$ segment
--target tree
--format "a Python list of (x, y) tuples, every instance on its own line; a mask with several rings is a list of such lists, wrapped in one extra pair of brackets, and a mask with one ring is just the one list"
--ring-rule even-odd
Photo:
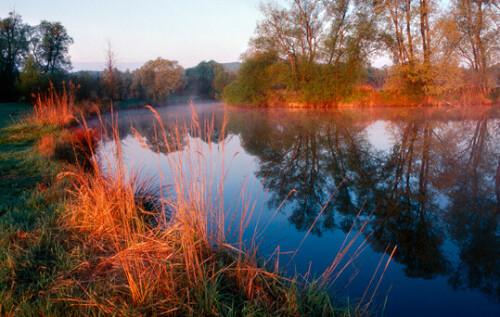
[(223, 92), (225, 88), (226, 87), (234, 81), (234, 74), (230, 72), (226, 69), (220, 65), (221, 67), (216, 68), (214, 77), (212, 82), (213, 94), (213, 98), (220, 100), (222, 99)]
[(452, 27), (448, 30), (447, 35), (448, 45), (457, 51), (462, 61), (468, 64), (475, 74), (474, 83), (480, 90), (484, 94), (488, 94), (491, 86), (490, 82), (490, 68), (499, 59), (500, 29), (500, 8), (497, 1), (487, 0), (453, 0), (451, 12), (449, 15)]
[(68, 53), (69, 49), (69, 45), (73, 43), (73, 39), (68, 35), (64, 26), (59, 22), (50, 22), (43, 20), (38, 27), (38, 30), (40, 38), (40, 42), (36, 49), (36, 55), (45, 73), (53, 73), (71, 68), (71, 62)]
[[(277, 72), (279, 79), (270, 88), (291, 101), (311, 105), (323, 105), (337, 101), (350, 90), (362, 75), (362, 67), (366, 66), (368, 57), (373, 51), (373, 45), (375, 38), (373, 30), (376, 23), (378, 5), (368, 1), (342, 0), (322, 0), (290, 0), (284, 7), (272, 2), (262, 4), (260, 9), (265, 18), (256, 26), (256, 36), (250, 41), (250, 49), (246, 56), (247, 60), (262, 56), (276, 56), (278, 65), (272, 65), (274, 69), (267, 72)], [(275, 98), (278, 94), (269, 92), (268, 96)], [(231, 89), (235, 93), (237, 86), (233, 85)]]
[(220, 98), (224, 88), (233, 81), (231, 73), (220, 64), (213, 60), (208, 62), (202, 61), (197, 66), (186, 70), (187, 86), (187, 91), (191, 94), (197, 95), (205, 98), (218, 99)]
[(194, 94), (206, 98), (214, 98), (214, 94), (212, 84), (215, 75), (216, 69), (220, 64), (212, 60), (208, 62), (203, 61), (199, 63), (196, 67), (190, 68), (186, 70), (187, 84), (187, 88), (190, 94)]
[(234, 82), (225, 87), (223, 93), (225, 101), (233, 105), (248, 105), (263, 106), (269, 104), (269, 94), (276, 80), (276, 79), (272, 72), (273, 66), (276, 65), (278, 59), (275, 55), (267, 54), (258, 54), (246, 59), (238, 71), (236, 83)]
[(78, 88), (76, 92), (78, 100), (89, 100), (96, 101), (103, 98), (101, 80), (99, 72), (81, 71), (80, 72), (72, 73), (70, 79)]
[(432, 43), (430, 20), (429, 16), (432, 10), (427, 0), (388, 0), (380, 2), (379, 6), (383, 17), (379, 37), (381, 41), (392, 55), (394, 64), (393, 71), (393, 87), (402, 90), (404, 94), (413, 97), (421, 98), (434, 92), (434, 86), (435, 68), (437, 61), (432, 59)]
[(359, 79), (362, 73), (362, 68), (368, 65), (368, 57), (378, 48), (376, 44), (376, 26), (379, 18), (380, 8), (376, 2), (365, 1), (341, 0), (334, 0), (332, 1), (325, 1), (325, 32), (322, 38), (322, 61), (331, 67), (331, 72), (333, 76), (337, 95), (344, 93)]
[(323, 30), (323, 23), (324, 7), (321, 1), (309, 1), (295, 0), (290, 1), (287, 8), (280, 7), (273, 3), (269, 3), (261, 4), (260, 10), (264, 16), (264, 20), (257, 25), (256, 32), (256, 37), (251, 41), (251, 45), (256, 52), (274, 54), (278, 57), (281, 63), (288, 66), (291, 73), (292, 84), (295, 84), (308, 79), (308, 74), (309, 66), (318, 61), (318, 55), (319, 39)]
[(19, 15), (14, 11), (9, 13), (9, 17), (0, 20), (0, 91), (3, 98), (10, 99), (14, 97), (14, 83), (19, 71), (19, 68), (23, 63), (24, 58), (28, 55), (29, 49), (29, 41), (32, 30), (28, 25), (23, 23), (20, 15)]
[(16, 83), (16, 86), (22, 95), (26, 98), (30, 98), (32, 94), (42, 91), (44, 88), (48, 88), (48, 83), (46, 79), (43, 75), (41, 71), (40, 66), (32, 55), (29, 55), (24, 62), (24, 66), (22, 71), (19, 75), (19, 77)]
[(155, 60), (151, 60), (141, 67), (139, 71), (140, 85), (146, 97), (151, 100), (156, 101), (166, 100), (173, 92), (178, 90), (185, 85), (185, 80), (183, 77), (183, 68), (179, 65), (177, 61), (170, 61), (159, 57)]
[(106, 94), (110, 100), (116, 99), (118, 91), (118, 81), (116, 63), (116, 54), (114, 50), (110, 41), (107, 41), (107, 47), (105, 53), (106, 61), (105, 66), (105, 70), (101, 74), (101, 79), (105, 88)]

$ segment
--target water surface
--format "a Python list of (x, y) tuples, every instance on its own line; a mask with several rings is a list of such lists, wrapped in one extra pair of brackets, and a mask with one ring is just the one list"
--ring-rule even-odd
[[(470, 315), (493, 316), (500, 314), (500, 243), (499, 218), (500, 194), (497, 189), (500, 178), (500, 111), (486, 108), (461, 109), (457, 107), (437, 108), (380, 108), (337, 110), (229, 109), (215, 103), (195, 105), (200, 122), (209, 121), (215, 125), (211, 140), (205, 149), (225, 143), (224, 158), (229, 170), (225, 183), (224, 205), (233, 207), (243, 185), (262, 215), (259, 223), (269, 221), (268, 234), (260, 252), (270, 254), (279, 245), (281, 251), (296, 250), (308, 230), (315, 224), (289, 267), (301, 273), (319, 274), (331, 264), (350, 229), (354, 226), (353, 236), (366, 220), (366, 226), (354, 246), (367, 246), (336, 282), (336, 289), (352, 300), (361, 299), (382, 256), (397, 249), (374, 298), (380, 307), (386, 299), (385, 315), (393, 316)], [(167, 156), (184, 148), (167, 149), (165, 145), (155, 141), (154, 116), (148, 109), (119, 113), (119, 126), (126, 163), (130, 169), (141, 170), (145, 178), (156, 173), (159, 165), (168, 174)], [(167, 128), (173, 122), (191, 118), (191, 109), (187, 104), (157, 108)], [(131, 135), (130, 123), (147, 142), (147, 147)], [(180, 142), (184, 145), (197, 136), (187, 131)], [(109, 152), (113, 146), (103, 143), (101, 148)], [(272, 216), (284, 200), (278, 215)], [(221, 131), (226, 116), (225, 135)], [(219, 163), (212, 168), (222, 168)], [(285, 255), (281, 263), (287, 263)]]

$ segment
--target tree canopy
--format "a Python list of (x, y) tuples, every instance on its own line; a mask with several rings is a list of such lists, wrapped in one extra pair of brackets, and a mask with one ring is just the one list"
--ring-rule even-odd
[[(398, 96), (405, 97), (393, 101), (423, 103), (452, 94), (459, 95), (468, 90), (487, 97), (495, 83), (492, 72), (495, 62), (499, 56), (499, 7), (496, 1), (484, 0), (453, 0), (445, 11), (442, 3), (426, 0), (384, 0), (378, 1), (356, 0), (289, 0), (280, 5), (275, 2), (267, 1), (261, 4), (260, 9), (264, 17), (257, 25), (254, 37), (250, 40), (249, 49), (244, 56), (244, 63), (252, 65), (263, 56), (274, 56), (277, 60), (262, 73), (272, 74), (273, 84), (263, 83), (256, 86), (268, 87), (266, 91), (251, 89), (255, 85), (254, 78), (242, 67), (235, 84), (229, 86), (225, 92), (226, 102), (267, 105), (278, 103), (298, 103), (306, 105), (320, 105), (335, 104), (356, 95), (369, 74), (371, 60), (379, 56), (391, 56), (393, 62), (388, 72), (388, 80), (382, 88), (389, 92), (386, 96)], [(267, 96), (263, 103), (261, 98), (263, 94)]]
[(146, 98), (155, 101), (159, 101), (164, 100), (171, 95), (171, 93), (183, 87), (185, 80), (183, 76), (184, 72), (183, 68), (179, 65), (177, 61), (171, 61), (159, 57), (155, 60), (150, 60), (141, 67), (136, 75), (136, 84)]
[(14, 11), (5, 18), (0, 19), (0, 93), (2, 101), (13, 100), (21, 94), (35, 91), (50, 79), (59, 79), (60, 75), (71, 68), (71, 62), (68, 55), (69, 47), (74, 40), (69, 36), (64, 26), (59, 22), (51, 22), (43, 20), (39, 25), (33, 26), (23, 23), (21, 16)]

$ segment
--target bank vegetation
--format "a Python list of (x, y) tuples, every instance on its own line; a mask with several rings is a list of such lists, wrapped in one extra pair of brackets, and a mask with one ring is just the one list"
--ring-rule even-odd
[[(424, 105), (454, 103), (469, 104), (498, 102), (499, 69), (499, 25), (500, 9), (497, 2), (484, 0), (477, 1), (467, 0), (438, 1), (418, 0), (388, 0), (378, 1), (350, 0), (314, 1), (291, 0), (282, 6), (267, 0), (259, 7), (264, 17), (257, 27), (235, 82), (227, 87), (224, 92), (226, 103), (234, 105), (272, 106), (277, 105), (300, 106), (372, 105)], [(381, 69), (372, 68), (370, 62), (381, 57), (390, 57), (392, 65)]]

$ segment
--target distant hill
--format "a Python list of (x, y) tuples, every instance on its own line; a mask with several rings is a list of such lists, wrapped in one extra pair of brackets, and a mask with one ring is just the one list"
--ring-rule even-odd
[(221, 63), (221, 65), (222, 65), (230, 71), (235, 73), (236, 72), (237, 72), (241, 65), (241, 63), (239, 62), (231, 62), (229, 63)]

